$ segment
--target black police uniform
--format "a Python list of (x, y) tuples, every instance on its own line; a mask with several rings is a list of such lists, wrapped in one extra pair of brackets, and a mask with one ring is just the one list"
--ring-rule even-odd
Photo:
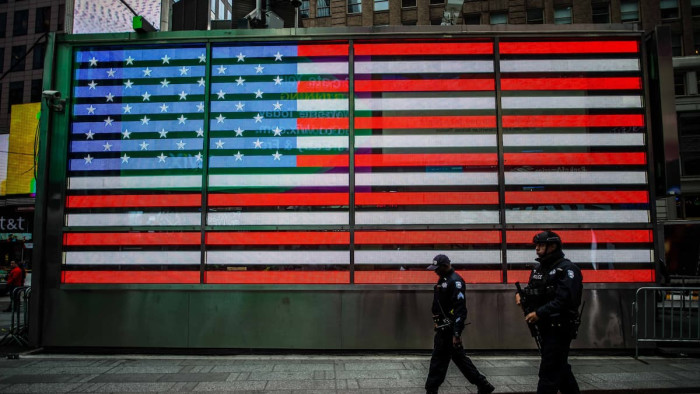
[[(480, 373), (466, 354), (462, 346), (457, 347), (453, 346), (453, 336), (461, 336), (467, 315), (467, 311), (465, 295), (465, 286), (463, 278), (452, 269), (445, 276), (440, 278), (435, 286), (432, 310), (433, 316), (439, 316), (436, 320), (441, 323), (447, 318), (449, 323), (436, 330), (434, 338), (434, 347), (431, 359), (429, 373), (425, 385), (426, 393), (437, 393), (439, 387), (444, 381), (448, 368), (450, 360), (453, 360), (459, 369), (469, 382), (476, 385), (481, 389), (490, 386), (485, 376)], [(485, 392), (494, 391), (492, 387)]]
[(579, 387), (568, 363), (568, 357), (571, 341), (576, 335), (578, 311), (581, 302), (582, 286), (582, 275), (580, 269), (565, 257), (561, 250), (556, 251), (536, 259), (539, 263), (531, 274), (528, 285), (525, 290), (529, 306), (534, 307), (538, 318), (537, 324), (541, 337), (541, 360), (537, 393), (556, 393), (559, 389), (563, 394), (574, 393), (579, 393)]

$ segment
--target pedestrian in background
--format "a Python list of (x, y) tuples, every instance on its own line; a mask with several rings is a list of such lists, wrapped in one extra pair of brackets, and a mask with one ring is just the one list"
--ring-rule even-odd
[(11, 304), (3, 312), (11, 312), (12, 302), (13, 290), (24, 285), (24, 282), (26, 275), (25, 271), (21, 263), (17, 263), (13, 260), (11, 263), (11, 269), (8, 275), (7, 280), (7, 285), (8, 293), (11, 299)]

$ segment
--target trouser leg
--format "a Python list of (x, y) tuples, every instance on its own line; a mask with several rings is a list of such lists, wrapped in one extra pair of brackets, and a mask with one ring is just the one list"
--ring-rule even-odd
[(434, 346), (431, 358), (429, 373), (425, 384), (425, 388), (428, 393), (437, 393), (438, 388), (444, 381), (448, 368), (451, 357), (451, 350), (452, 344), (447, 342), (443, 333), (439, 332), (435, 334), (434, 341)]
[(469, 357), (466, 354), (465, 350), (461, 346), (457, 348), (452, 347), (452, 360), (454, 361), (458, 368), (469, 382), (479, 387), (484, 386), (487, 382), (486, 377), (480, 373)]
[(563, 393), (578, 393), (579, 389), (568, 362), (568, 353), (571, 339), (567, 332), (551, 332), (543, 333), (542, 338), (542, 357), (539, 371), (538, 394), (556, 394), (560, 388)]

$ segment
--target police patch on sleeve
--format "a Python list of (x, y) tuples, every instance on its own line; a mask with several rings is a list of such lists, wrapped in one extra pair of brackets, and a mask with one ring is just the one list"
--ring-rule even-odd
[(549, 274), (551, 276), (556, 274), (556, 269), (554, 269), (550, 271)]
[(573, 279), (574, 277), (574, 271), (572, 270), (567, 270), (567, 274), (569, 278)]
[(460, 299), (465, 299), (465, 297), (463, 293), (459, 292), (457, 297), (458, 301)]
[(458, 289), (461, 289), (462, 287), (462, 283), (460, 281), (456, 281), (455, 283), (455, 287)]
[(448, 284), (447, 286), (447, 282), (444, 282), (440, 285), (444, 288), (447, 288)]

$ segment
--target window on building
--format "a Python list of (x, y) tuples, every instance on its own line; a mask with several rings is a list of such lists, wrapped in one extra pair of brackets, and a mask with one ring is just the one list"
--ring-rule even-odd
[(59, 32), (64, 30), (65, 28), (65, 12), (66, 14), (65, 6), (66, 5), (62, 4), (58, 6), (58, 18), (57, 29)]
[(348, 0), (348, 13), (352, 14), (355, 13), (361, 13), (362, 11), (361, 4), (361, 0)]
[(0, 72), (4, 72), (4, 47), (3, 47), (1, 48), (0, 49)]
[(677, 96), (681, 96), (685, 95), (685, 73), (683, 72), (675, 72), (674, 75), (674, 87), (675, 95)]
[(544, 22), (543, 14), (543, 10), (539, 8), (534, 8), (530, 9), (526, 9), (526, 23), (529, 24), (543, 24)]
[(442, 25), (442, 18), (434, 18), (436, 19), (431, 19), (431, 25), (436, 26)]
[(445, 2), (445, 0), (430, 0), (430, 4), (444, 4)]
[(407, 8), (416, 7), (416, 0), (402, 0), (402, 8)]
[(31, 81), (30, 100), (30, 102), (36, 103), (37, 102), (41, 102), (42, 92), (42, 79), (35, 79)]
[(11, 106), (17, 104), (23, 104), (24, 86), (24, 81), (16, 81), (14, 82), (10, 82), (9, 86), (8, 101), (8, 113), (11, 112)]
[(387, 0), (374, 0), (374, 11), (387, 11), (389, 8), (389, 1)]
[(28, 18), (29, 10), (21, 10), (19, 11), (15, 11), (14, 15), (13, 30), (13, 36), (19, 36), (26, 35), (28, 31)]
[(695, 55), (699, 55), (700, 53), (700, 30), (696, 30), (693, 32), (694, 44), (694, 51)]
[(11, 71), (23, 71), (25, 68), (25, 61), (26, 45), (21, 45), (19, 46), (13, 46), (11, 54)]
[(621, 8), (621, 22), (634, 22), (639, 21), (639, 2), (636, 0), (621, 0), (620, 6)]
[(671, 38), (672, 56), (682, 56), (683, 52), (682, 43), (682, 34), (678, 33), (671, 33)]
[(679, 18), (679, 11), (678, 0), (660, 0), (660, 6), (662, 20), (663, 19)]
[(50, 31), (51, 7), (41, 7), (36, 9), (35, 33), (42, 33)]
[(7, 14), (8, 13), (0, 13), (0, 38), (2, 38), (6, 37)]
[(329, 17), (330, 15), (330, 0), (317, 0), (317, 17)]
[(32, 57), (33, 55), (32, 69), (36, 70), (43, 69), (45, 53), (46, 49), (46, 44), (41, 43), (34, 46)]
[(309, 0), (302, 0), (300, 8), (300, 12), (301, 18), (309, 18), (309, 10), (310, 4)]
[(464, 20), (465, 25), (477, 25), (481, 24), (481, 14), (479, 13), (469, 13), (471, 14), (466, 14), (463, 16)]
[(700, 113), (696, 112), (678, 112), (678, 121), (681, 169), (682, 176), (696, 176), (700, 175)]
[(592, 22), (595, 23), (606, 24), (610, 23), (610, 7), (609, 3), (605, 2), (600, 2), (591, 4), (592, 10)]
[(693, 17), (697, 17), (700, 16), (700, 0), (691, 0), (691, 14)]
[(554, 24), (572, 24), (572, 6), (562, 6), (560, 7), (555, 7), (554, 12)]
[(495, 12), (490, 13), (490, 24), (493, 25), (503, 24), (507, 24), (508, 20), (508, 15), (507, 11), (499, 11)]

